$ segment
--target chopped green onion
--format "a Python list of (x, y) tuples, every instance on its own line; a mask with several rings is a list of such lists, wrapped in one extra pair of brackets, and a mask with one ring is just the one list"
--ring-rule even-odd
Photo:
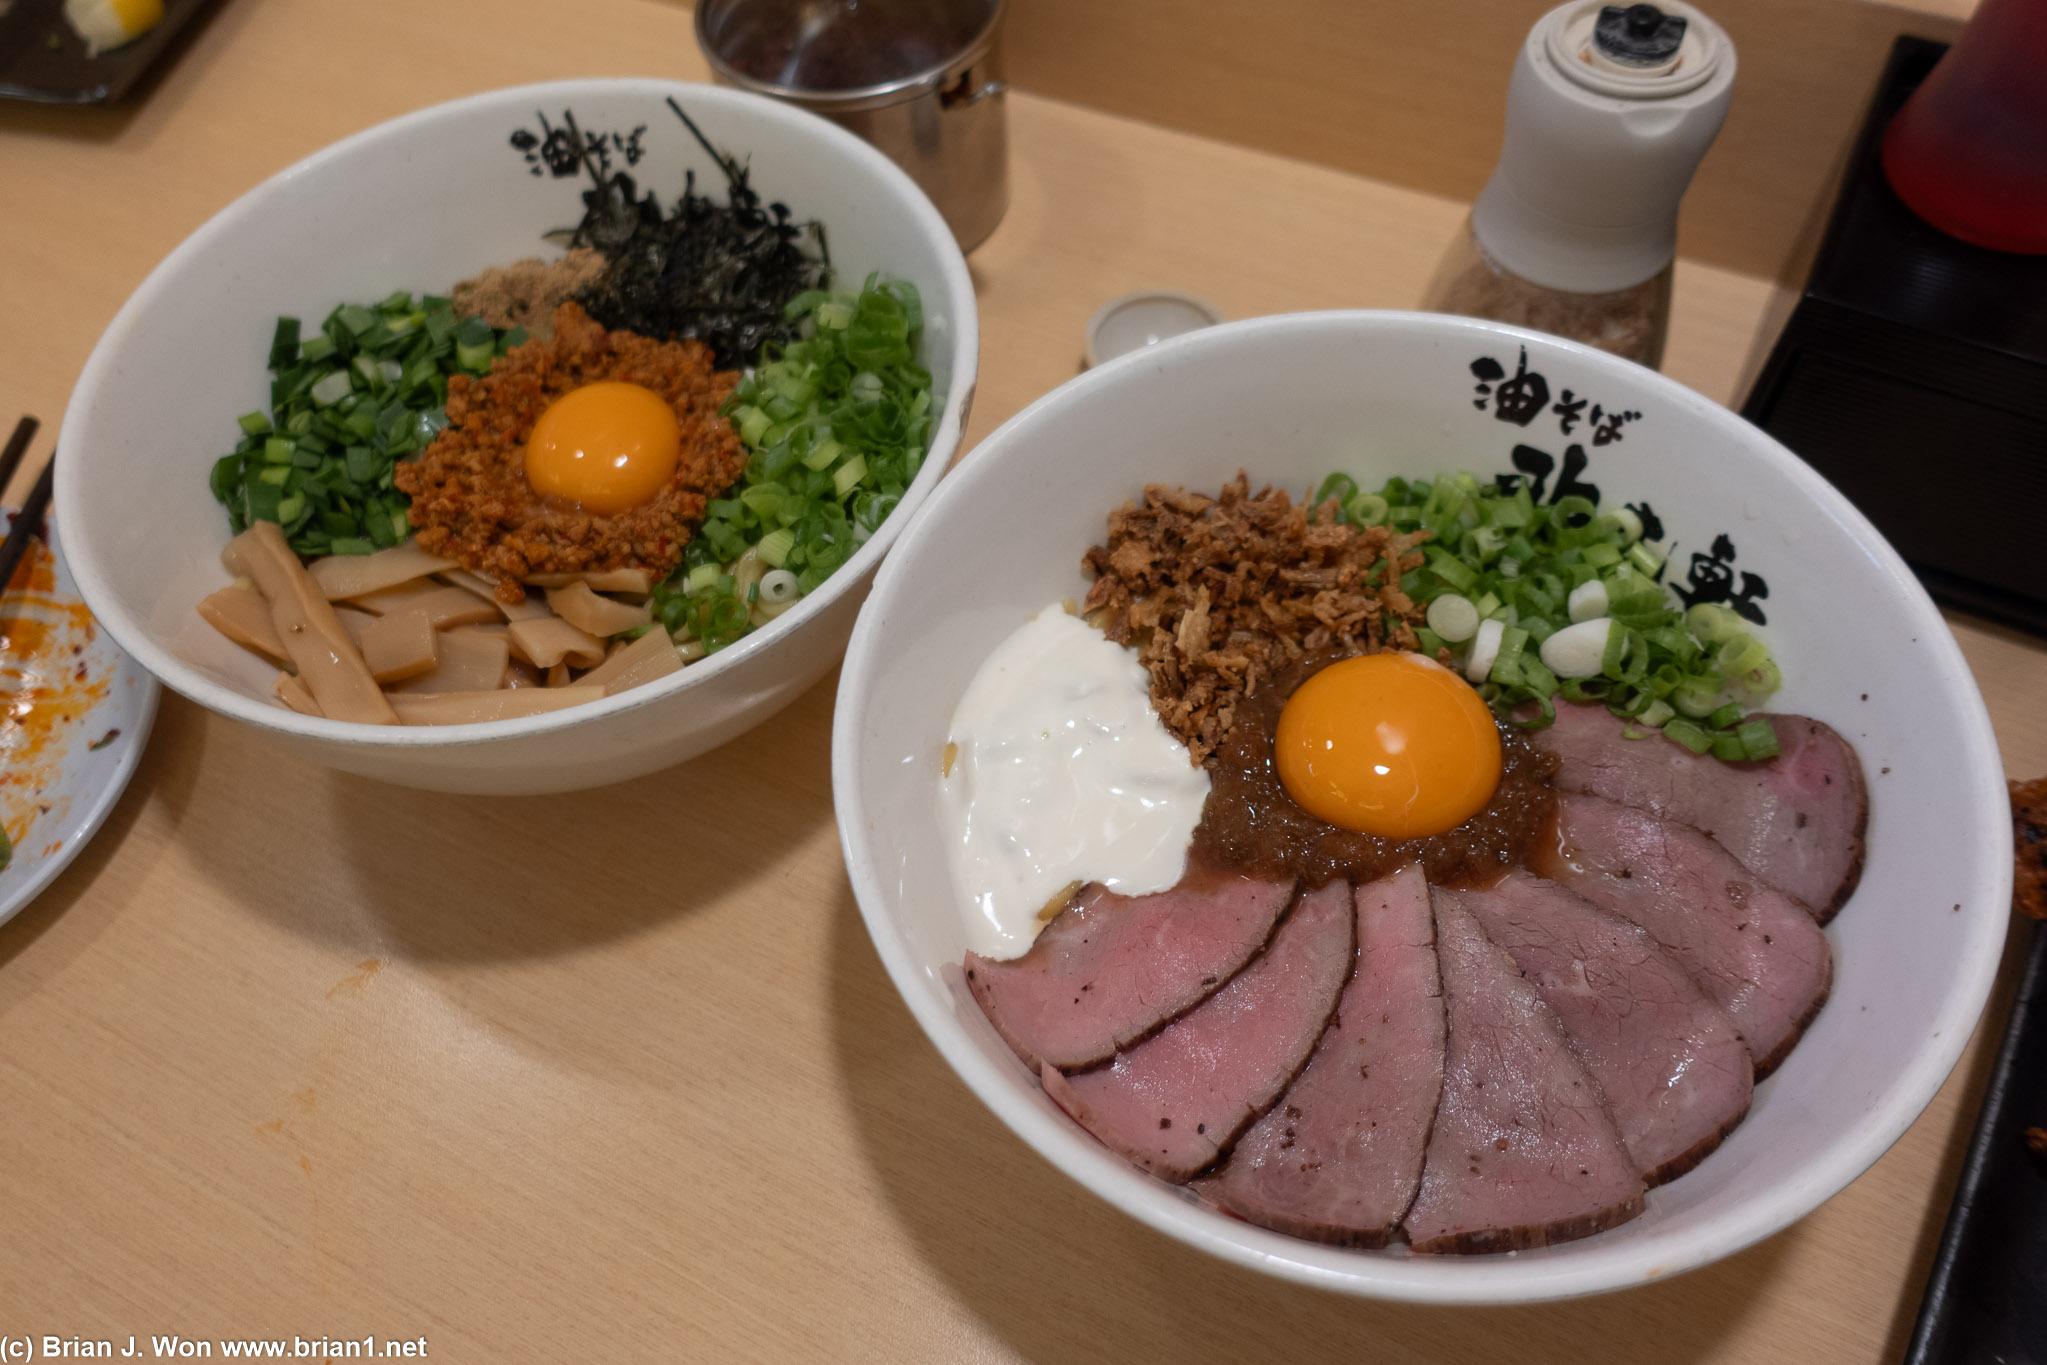
[(795, 531), (788, 527), (783, 527), (769, 533), (758, 542), (755, 549), (760, 558), (772, 568), (782, 568), (788, 555), (795, 543)]
[(1712, 679), (1695, 679), (1673, 690), (1668, 699), (1677, 711), (1690, 718), (1701, 720), (1708, 718), (1722, 705), (1722, 689), (1712, 685)]
[(301, 554), (349, 553), (398, 544), (411, 532), (404, 496), (394, 490), (394, 463), (423, 450), (444, 427), (445, 378), (466, 368), (453, 352), (457, 340), (470, 344), (483, 365), (514, 333), (497, 331), (479, 319), (457, 320), (447, 300), (393, 294), (375, 306), (345, 305), (334, 310), (320, 329), (304, 336), (296, 319), (279, 318), (269, 354), (273, 411), (246, 413), (236, 419), (243, 438), (234, 455), (209, 467), (209, 486), (237, 533), (257, 519), (285, 524), (288, 542)]
[(1609, 620), (1600, 662), (1600, 674), (1615, 681), (1622, 680), (1622, 666), (1629, 642), (1629, 633)]
[(1681, 717), (1674, 717), (1665, 722), (1661, 733), (1696, 753), (1704, 754), (1713, 749), (1713, 737), (1694, 722)]
[(301, 324), (298, 318), (280, 316), (276, 321), (267, 367), (273, 370), (280, 370), (289, 365), (297, 358), (300, 341)]
[(837, 497), (843, 500), (858, 486), (867, 473), (867, 466), (864, 457), (855, 455), (835, 471), (833, 478), (834, 491)]
[(360, 305), (348, 304), (337, 309), (334, 315), (349, 332), (359, 338), (376, 326), (378, 322), (376, 314), (370, 309)]
[[(1376, 491), (1359, 490), (1348, 474), (1338, 471), (1316, 485), (1315, 505), (1338, 496), (1346, 523), (1424, 532), (1423, 567), (1399, 573), (1397, 586), (1428, 609), (1428, 647), (1447, 646), (1496, 711), (1528, 723), (1519, 707), (1540, 702), (1548, 719), (1552, 695), (1576, 702), (1598, 702), (1649, 731), (1679, 721), (1679, 733), (1698, 752), (1727, 752), (1749, 708), (1777, 689), (1782, 677), (1765, 644), (1728, 607), (1705, 603), (1686, 612), (1659, 578), (1667, 568), (1663, 550), (1644, 540), (1643, 515), (1628, 507), (1601, 508), (1589, 497), (1571, 494), (1539, 507), (1525, 478), (1491, 483), (1462, 472), (1424, 480), (1388, 479)], [(1596, 644), (1583, 675), (1550, 662), (1553, 647), (1575, 658)], [(1458, 623), (1467, 605), (1481, 628), (1460, 641)]]
[[(738, 559), (749, 547), (778, 572), (786, 570), (799, 594), (813, 590), (852, 556), (895, 510), (920, 469), (938, 420), (928, 372), (915, 362), (924, 317), (916, 291), (907, 283), (869, 279), (857, 294), (813, 291), (790, 301), (784, 313), (794, 322), (809, 318), (809, 334), (764, 357), (742, 380), (722, 411), (749, 452), (746, 471), (735, 493), (711, 503), (710, 516), (685, 548), (683, 570), (656, 587), (649, 607), (672, 632), (686, 632), (715, 651), (752, 629), (745, 600), (725, 596), (701, 574)], [(775, 604), (763, 587), (761, 602)]]
[(731, 415), (743, 442), (749, 446), (758, 446), (773, 424), (773, 419), (764, 411), (756, 407), (743, 406), (736, 409)]
[(1477, 574), (1449, 552), (1435, 547), (1430, 547), (1426, 552), (1428, 569), (1453, 588), (1462, 592), (1470, 590), (1477, 582)]
[(349, 371), (345, 369), (337, 369), (329, 372), (311, 386), (309, 396), (316, 405), (329, 406), (351, 392), (353, 387)]
[(1752, 760), (1762, 760), (1777, 756), (1782, 749), (1774, 729), (1766, 720), (1748, 720), (1735, 727), (1735, 733), (1743, 749), (1745, 758)]
[(1333, 499), (1338, 501), (1340, 511), (1358, 492), (1355, 480), (1338, 471), (1326, 478), (1314, 494), (1310, 506), (1312, 510)]
[(1426, 618), (1432, 631), (1443, 641), (1450, 643), (1461, 643), (1471, 638), (1476, 632), (1481, 616), (1469, 599), (1452, 592), (1436, 598), (1427, 609)]
[(1645, 531), (1639, 515), (1630, 507), (1623, 505), (1603, 515), (1603, 520), (1609, 523), (1614, 530), (1618, 531), (1624, 544), (1632, 544), (1640, 539)]
[(1377, 494), (1359, 493), (1345, 504), (1344, 510), (1346, 518), (1351, 524), (1363, 527), (1380, 525), (1385, 522), (1390, 509), (1386, 498)]
[(1722, 644), (1715, 658), (1715, 666), (1724, 674), (1733, 675), (1745, 673), (1757, 668), (1769, 659), (1767, 649), (1752, 636), (1745, 633), (1729, 639)]

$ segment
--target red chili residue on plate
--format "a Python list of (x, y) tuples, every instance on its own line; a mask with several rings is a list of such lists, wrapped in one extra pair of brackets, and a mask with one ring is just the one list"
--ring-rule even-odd
[(82, 656), (96, 634), (95, 623), (85, 605), (57, 597), (54, 557), (46, 545), (34, 540), (0, 601), (0, 823), (18, 848), (43, 809), (38, 800), (58, 776), (66, 742), (87, 715), (108, 693), (108, 678), (93, 677)]

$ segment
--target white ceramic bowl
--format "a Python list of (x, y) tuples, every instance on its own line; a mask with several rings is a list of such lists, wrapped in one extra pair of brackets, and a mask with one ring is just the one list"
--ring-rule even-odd
[[(941, 217), (908, 177), (871, 146), (825, 120), (757, 96), (704, 85), (628, 78), (570, 81), (495, 91), (409, 114), (331, 146), (250, 191), (192, 235), (155, 270), (115, 318), (88, 361), (65, 415), (55, 514), (84, 598), (118, 643), (167, 685), (217, 713), (255, 725), (299, 752), (334, 767), (412, 786), (460, 792), (523, 793), (570, 790), (640, 775), (685, 760), (757, 724), (817, 680), (837, 661), (881, 557), (952, 460), (974, 391), (978, 350), (977, 312), (965, 262)], [(580, 220), (587, 179), (536, 174), (509, 137), (572, 110), (583, 130), (625, 133), (644, 125), (635, 179), (671, 203), (691, 168), (701, 189), (722, 198), (724, 179), (664, 102), (674, 97), (716, 145), (749, 162), (755, 190), (825, 224), (839, 284), (855, 288), (871, 270), (918, 285), (926, 319), (923, 359), (944, 402), (931, 451), (895, 515), (822, 587), (764, 629), (662, 681), (592, 705), (521, 720), (438, 728), (375, 727), (297, 716), (270, 700), (274, 672), (203, 625), (193, 606), (225, 581), (218, 559), (229, 525), (206, 485), (211, 462), (234, 445), (236, 415), (268, 405), (267, 348), (276, 316), (293, 313), (315, 326), (338, 302), (380, 299), (396, 289), (440, 293), (484, 267), (550, 253), (540, 235)]]
[[(971, 1088), (1019, 1135), (1081, 1183), (1151, 1226), (1248, 1267), (1351, 1293), (1439, 1302), (1521, 1302), (1589, 1293), (1672, 1275), (1747, 1246), (1799, 1218), (1854, 1179), (1906, 1129), (1950, 1071), (1986, 1000), (2006, 928), (2011, 874), (2010, 826), (1997, 750), (1977, 689), (1942, 619), (1895, 553), (1846, 501), (1800, 460), (1731, 413), (1651, 371), (1573, 344), (1491, 323), (1431, 315), (1352, 312), (1271, 317), (1223, 325), (1132, 354), (1072, 381), (1012, 419), (967, 458), (906, 531), (862, 613), (841, 676), (833, 751), (837, 816), (853, 886), (882, 959), (922, 1027)], [(951, 709), (986, 652), (1037, 609), (1082, 590), (1080, 555), (1103, 537), (1105, 514), (1153, 481), (1212, 490), (1242, 467), (1253, 479), (1303, 491), (1337, 468), (1371, 488), (1387, 477), (1469, 469), (1485, 477), (1545, 460), (1586, 483), (1659, 517), (1681, 582), (1698, 551), (1710, 565), (1719, 535), (1731, 540), (1735, 589), (1752, 573), (1768, 583), (1766, 632), (1787, 681), (1776, 705), (1827, 719), (1858, 747), (1872, 789), (1868, 863), (1858, 891), (1828, 931), (1838, 969), (1832, 998), (1786, 1064), (1759, 1087), (1750, 1116), (1695, 1172), (1650, 1193), (1643, 1217), (1593, 1238), (1521, 1254), (1466, 1258), (1343, 1250), (1284, 1237), (1214, 1213), (1113, 1156), (1055, 1108), (986, 1022), (962, 982), (963, 926), (936, 825), (936, 782)], [(1617, 440), (1596, 438), (1591, 405), (1622, 418)]]

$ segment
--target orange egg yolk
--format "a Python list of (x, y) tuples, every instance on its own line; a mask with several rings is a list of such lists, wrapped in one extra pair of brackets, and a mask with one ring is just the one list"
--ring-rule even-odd
[(1491, 712), (1475, 690), (1456, 674), (1421, 655), (1389, 652), (1341, 661), (1317, 672), (1298, 688), (1282, 709), (1275, 736), (1275, 763), (1285, 789), (1299, 805), (1318, 818), (1342, 828), (1395, 839), (1419, 838), (1450, 831), (1483, 809), (1499, 783), (1502, 763), (1500, 737)]
[(670, 402), (644, 386), (625, 382), (596, 382), (573, 390), (554, 401), (538, 419), (525, 450), (525, 473), (530, 486), (544, 497), (569, 501), (594, 514), (615, 514), (650, 501), (673, 476), (680, 457), (680, 426)]

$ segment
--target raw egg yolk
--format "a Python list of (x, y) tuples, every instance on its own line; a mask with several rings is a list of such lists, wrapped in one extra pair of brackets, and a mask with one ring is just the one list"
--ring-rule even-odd
[(1451, 671), (1418, 654), (1390, 652), (1344, 660), (1320, 670), (1299, 687), (1284, 706), (1275, 734), (1275, 762), (1284, 787), (1295, 801), (1314, 816), (1342, 828), (1395, 839), (1422, 838), (1451, 830), (1482, 810), (1498, 785), (1502, 763), (1500, 737), (1490, 710), (1474, 689)]
[(573, 390), (554, 401), (539, 417), (525, 449), (525, 473), (531, 487), (544, 497), (563, 499), (599, 515), (621, 512), (651, 500), (673, 476), (680, 457), (680, 425), (669, 402), (645, 386), (624, 382), (597, 382)]

